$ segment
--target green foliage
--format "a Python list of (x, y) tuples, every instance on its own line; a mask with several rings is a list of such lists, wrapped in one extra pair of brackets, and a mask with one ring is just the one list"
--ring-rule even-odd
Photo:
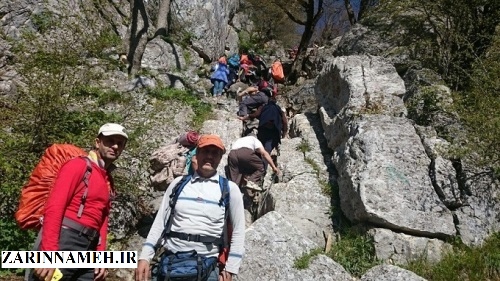
[[(250, 0), (245, 1), (243, 9), (248, 13), (254, 25), (252, 32), (246, 36), (241, 31), (239, 35), (241, 49), (253, 50), (261, 54), (266, 49), (264, 44), (272, 40), (276, 40), (283, 43), (284, 46), (289, 47), (297, 45), (300, 40), (300, 34), (297, 30), (297, 24), (292, 21), (283, 11), (282, 9), (274, 4), (281, 1)], [(286, 6), (289, 10), (292, 6), (297, 6), (298, 1), (287, 1)]]
[(34, 14), (32, 14), (31, 19), (31, 20), (33, 24), (40, 33), (43, 34), (56, 25), (55, 18), (52, 12), (48, 11), (42, 11), (42, 12)]
[(432, 125), (432, 118), (434, 114), (443, 109), (439, 106), (440, 102), (439, 97), (439, 89), (436, 89), (435, 86), (422, 87), (422, 88), (418, 96), (409, 100), (406, 104), (408, 110), (408, 114), (411, 119), (415, 121), (418, 125), (427, 126)]
[(298, 146), (297, 144), (296, 150), (302, 152), (305, 158), (305, 153), (311, 151), (311, 147), (307, 139), (302, 139)]
[(334, 186), (328, 182), (323, 180), (320, 180), (319, 183), (321, 187), (322, 193), (330, 198), (333, 196), (334, 192)]
[[(445, 0), (402, 0), (400, 1), (382, 1), (378, 9), (390, 17), (383, 20), (373, 15), (367, 18), (367, 24), (385, 26), (387, 32), (392, 34), (386, 37), (394, 41), (394, 45), (401, 45), (412, 46), (411, 57), (422, 62), (423, 66), (435, 70), (442, 75), (445, 81), (455, 89), (462, 90), (466, 88), (470, 81), (470, 72), (476, 60), (484, 54), (490, 45), (497, 26), (500, 22), (500, 2), (492, 0), (459, 0), (455, 1)], [(391, 32), (395, 30), (406, 30), (403, 32)]]
[(249, 52), (250, 51), (259, 53), (262, 52), (262, 41), (258, 41), (252, 33), (249, 33), (242, 31), (238, 33), (240, 49), (241, 50), (245, 52)]
[(148, 95), (163, 101), (171, 101), (173, 100), (181, 102), (183, 105), (190, 106), (194, 112), (193, 118), (191, 122), (191, 126), (196, 130), (199, 130), (203, 124), (204, 121), (211, 118), (212, 112), (212, 107), (209, 103), (204, 103), (199, 97), (190, 92), (183, 90), (172, 88), (156, 88), (148, 91)]
[(309, 266), (310, 260), (314, 257), (324, 252), (323, 251), (323, 250), (319, 248), (315, 249), (314, 249), (300, 257), (296, 259), (295, 259), (293, 267), (297, 269), (307, 269)]
[(500, 233), (495, 233), (480, 247), (468, 247), (464, 245), (456, 245), (453, 251), (446, 253), (441, 261), (437, 263), (433, 263), (429, 262), (423, 258), (409, 263), (406, 268), (429, 280), (438, 281), (455, 281), (468, 280), (472, 281), (493, 280), (500, 280)]
[[(0, 229), (2, 229), (2, 235), (0, 235), (0, 248), (4, 251), (27, 251), (32, 250), (33, 246), (37, 233), (33, 231), (28, 231), (20, 230), (15, 221), (10, 217), (2, 217), (0, 220)], [(21, 274), (25, 269), (0, 269), (0, 277), (15, 274)]]
[(472, 75), (472, 79), (471, 85), (468, 90), (455, 97), (457, 101), (457, 108), (462, 120), (466, 125), (468, 136), (467, 143), (457, 143), (456, 145), (468, 154), (476, 154), (480, 156), (477, 160), (479, 165), (487, 165), (492, 167), (497, 177), (500, 176), (500, 114), (500, 82), (498, 78), (500, 74), (500, 26), (495, 36), (492, 44), (488, 51), (481, 59), (476, 62)]
[(110, 104), (127, 104), (131, 102), (131, 96), (125, 93), (120, 93), (114, 90), (104, 89), (96, 87), (90, 86), (83, 86), (82, 88), (76, 89), (75, 94), (74, 92), (72, 96), (81, 98), (90, 97), (96, 98), (96, 102), (99, 107), (104, 106)]
[(376, 258), (372, 239), (369, 236), (357, 234), (347, 229), (336, 242), (332, 247), (331, 251), (326, 254), (340, 264), (351, 274), (358, 277), (364, 274), (367, 270), (380, 263)]

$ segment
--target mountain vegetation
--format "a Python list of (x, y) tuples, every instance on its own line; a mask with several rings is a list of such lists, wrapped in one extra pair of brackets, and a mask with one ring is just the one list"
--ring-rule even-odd
[[(76, 17), (45, 12), (31, 18), (37, 32), (26, 30), (22, 35), (22, 40), (14, 40), (0, 30), (0, 37), (11, 45), (12, 56), (8, 64), (14, 66), (22, 77), (15, 96), (0, 102), (0, 212), (9, 215), (0, 217), (0, 245), (3, 250), (29, 250), (36, 233), (18, 230), (12, 215), (16, 209), (20, 190), (46, 147), (53, 143), (68, 142), (84, 147), (90, 147), (102, 120), (121, 122), (142, 106), (154, 108), (150, 115), (169, 110), (169, 106), (180, 105), (193, 111), (190, 127), (197, 128), (211, 114), (212, 106), (201, 101), (201, 97), (190, 90), (173, 90), (163, 84), (153, 90), (146, 90), (146, 105), (138, 105), (132, 93), (119, 92), (97, 83), (107, 71), (120, 71), (132, 78), (146, 71), (141, 65), (141, 59), (148, 41), (157, 38), (190, 46), (191, 34), (182, 32), (182, 24), (169, 20), (171, 1), (163, 0), (146, 7), (143, 1), (130, 1), (131, 27), (124, 38), (111, 27), (104, 28), (84, 15)], [(265, 42), (276, 41), (286, 49), (298, 45), (298, 55), (294, 62), (290, 76), (290, 83), (295, 82), (303, 69), (308, 49), (313, 41), (326, 45), (343, 32), (347, 21), (375, 28), (387, 20), (405, 27), (406, 33), (397, 35), (400, 43), (411, 47), (411, 57), (424, 67), (435, 70), (453, 90), (454, 102), (450, 110), (456, 112), (465, 134), (463, 138), (444, 137), (453, 144), (448, 154), (455, 159), (469, 158), (498, 180), (500, 173), (500, 0), (401, 0), (359, 1), (360, 11), (355, 18), (331, 3), (340, 1), (280, 1), (246, 0), (242, 7), (248, 7), (256, 29), (246, 34), (240, 32), (240, 46), (247, 49), (262, 50), (266, 48)], [(439, 264), (430, 264), (424, 260), (409, 264), (409, 269), (430, 280), (500, 280), (499, 236), (496, 234), (481, 247), (472, 249), (461, 244)], [(351, 233), (331, 254), (354, 274), (359, 275), (370, 266), (377, 263), (371, 254), (364, 259), (345, 258), (356, 254), (359, 249), (371, 251), (365, 238), (350, 237)], [(139, 142), (150, 125), (145, 124), (131, 133), (130, 154), (139, 155), (147, 151)], [(125, 179), (118, 177), (118, 184), (132, 193), (140, 192), (136, 186), (143, 179), (138, 176)], [(126, 63), (110, 57), (113, 52), (126, 55)], [(58, 36), (57, 29), (65, 29), (74, 37)], [(72, 21), (87, 22), (84, 29)], [(100, 0), (91, 1), (99, 11)], [(206, 63), (211, 59), (204, 57)]]

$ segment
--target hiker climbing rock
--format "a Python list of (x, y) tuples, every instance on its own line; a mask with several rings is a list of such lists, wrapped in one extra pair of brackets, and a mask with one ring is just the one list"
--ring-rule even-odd
[(228, 68), (226, 59), (225, 55), (224, 55), (219, 58), (219, 59), (217, 63), (214, 67), (214, 71), (211, 76), (211, 81), (213, 84), (213, 97), (218, 97), (222, 96), (225, 86), (228, 82), (229, 69)]
[(271, 92), (267, 91), (267, 85), (264, 83), (259, 83), (257, 87), (258, 91), (255, 91), (255, 88), (250, 87), (246, 93), (250, 94), (240, 102), (239, 107), (238, 115), (242, 121), (252, 118), (248, 116), (250, 111), (254, 111), (268, 102), (272, 94)]
[(238, 139), (232, 144), (232, 148), (228, 156), (228, 162), (229, 178), (240, 186), (240, 189), (244, 195), (245, 208), (248, 209), (252, 205), (256, 192), (262, 190), (263, 175), (265, 174), (263, 159), (270, 163), (272, 169), (275, 174), (279, 174), (281, 173), (277, 166), (274, 164), (272, 159), (268, 152), (264, 149), (262, 144), (254, 135), (250, 135)]
[[(266, 151), (270, 154), (273, 150), (278, 148), (278, 147), (281, 142), (281, 138), (285, 137), (288, 131), (288, 123), (285, 111), (277, 104), (274, 97), (269, 100), (267, 104), (259, 108), (257, 112), (259, 121), (257, 138), (261, 141)], [(264, 163), (265, 168), (267, 168), (267, 160)]]
[(262, 158), (271, 163), (271, 167), (274, 173), (279, 174), (280, 170), (272, 162), (271, 156), (269, 154), (264, 148), (261, 142), (253, 135), (249, 135), (238, 139), (232, 144), (232, 148), (228, 156), (229, 178), (241, 187), (246, 185), (250, 182), (259, 186), (261, 185), (262, 179), (265, 172)]

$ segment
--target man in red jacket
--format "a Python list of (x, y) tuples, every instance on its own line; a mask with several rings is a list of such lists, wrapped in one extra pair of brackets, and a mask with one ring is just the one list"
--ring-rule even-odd
[[(40, 232), (41, 241), (38, 249), (42, 251), (106, 251), (106, 240), (108, 229), (108, 221), (112, 199), (115, 194), (113, 183), (110, 173), (114, 168), (113, 162), (120, 156), (125, 147), (128, 138), (123, 126), (113, 123), (107, 123), (101, 127), (95, 142), (95, 149), (90, 152), (88, 158), (76, 158), (65, 163), (59, 172), (52, 191), (46, 203), (43, 220), (43, 226)], [(104, 280), (107, 275), (107, 270), (103, 268), (93, 269), (60, 269), (63, 275), (63, 280)], [(55, 269), (43, 268), (34, 269), (34, 273), (29, 280), (50, 280)], [(83, 181), (84, 175), (88, 169), (90, 164), (90, 174), (87, 187)], [(82, 200), (86, 192), (86, 200)]]

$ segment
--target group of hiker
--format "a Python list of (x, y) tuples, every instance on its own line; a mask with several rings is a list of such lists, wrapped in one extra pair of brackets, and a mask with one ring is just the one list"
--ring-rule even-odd
[[(245, 224), (244, 209), (248, 207), (244, 201), (245, 189), (262, 190), (263, 179), (269, 165), (274, 174), (281, 174), (271, 155), (287, 132), (287, 122), (285, 113), (276, 103), (277, 90), (271, 68), (266, 68), (264, 62), (251, 60), (245, 52), (239, 57), (219, 57), (211, 78), (214, 83), (213, 97), (221, 96), (227, 84), (245, 80), (249, 87), (237, 95), (239, 103), (237, 118), (242, 121), (243, 130), (242, 137), (233, 142), (228, 154), (227, 178), (218, 174), (217, 169), (227, 148), (218, 135), (200, 135), (195, 132), (189, 132), (176, 139), (180, 145), (187, 148), (179, 175), (173, 178), (165, 192), (152, 226), (141, 250), (135, 275), (136, 281), (155, 280), (190, 280), (231, 281), (234, 274), (238, 274), (244, 252)], [(22, 229), (38, 229), (38, 236), (34, 246), (37, 251), (105, 251), (111, 203), (116, 194), (111, 172), (114, 168), (113, 162), (118, 159), (127, 145), (128, 136), (123, 125), (108, 122), (100, 128), (94, 141), (94, 149), (88, 153), (70, 145), (54, 145), (49, 147), (33, 172), (28, 184), (23, 188), (21, 202), (15, 218)], [(102, 268), (91, 269), (73, 268), (37, 268), (26, 272), (26, 280), (50, 280), (55, 272), (62, 275), (62, 280), (105, 280), (109, 270)], [(37, 199), (38, 209), (34, 211), (32, 201)], [(252, 128), (248, 126), (251, 122), (257, 125)]]
[(262, 57), (243, 50), (241, 54), (235, 53), (228, 58), (225, 54), (219, 57), (219, 58), (211, 68), (212, 73), (210, 79), (213, 85), (212, 92), (212, 97), (220, 97), (224, 91), (229, 88), (232, 84), (238, 81), (255, 84), (262, 79), (276, 83), (283, 83), (285, 78), (282, 63), (280, 59), (275, 59), (272, 65), (268, 67)]

